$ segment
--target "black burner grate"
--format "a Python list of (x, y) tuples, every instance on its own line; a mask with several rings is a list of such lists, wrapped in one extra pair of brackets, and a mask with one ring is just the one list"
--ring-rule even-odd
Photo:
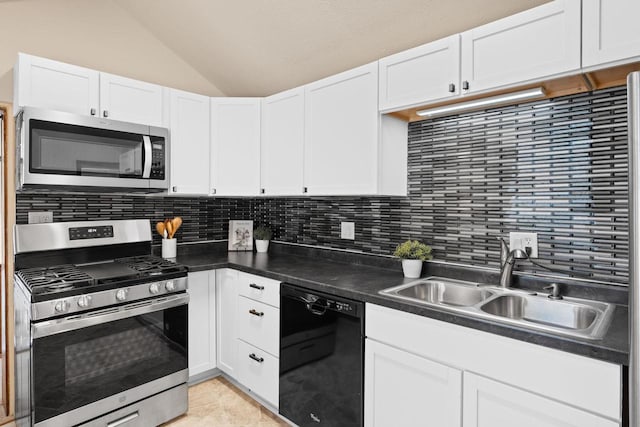
[(148, 275), (157, 275), (177, 272), (186, 271), (185, 267), (172, 261), (155, 256), (146, 255), (144, 256), (139, 256), (117, 259), (116, 262), (122, 263), (135, 270)]
[(41, 292), (66, 290), (83, 286), (95, 284), (95, 279), (84, 272), (79, 270), (73, 265), (69, 264), (44, 268), (33, 268), (20, 270), (15, 274), (33, 291), (36, 289)]

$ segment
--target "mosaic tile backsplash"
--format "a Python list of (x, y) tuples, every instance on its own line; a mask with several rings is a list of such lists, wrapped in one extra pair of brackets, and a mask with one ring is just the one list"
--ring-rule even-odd
[[(43, 194), (37, 193), (19, 194), (17, 200), (17, 223), (26, 223), (28, 210), (53, 210), (55, 221), (137, 218), (149, 218), (153, 221), (178, 215), (185, 219), (179, 237), (182, 242), (227, 239), (228, 219), (249, 219), (272, 226), (275, 240), (389, 255), (397, 244), (407, 239), (419, 239), (433, 246), (436, 259), (470, 265), (499, 267), (499, 236), (508, 238), (508, 231), (538, 232), (540, 261), (570, 276), (623, 285), (628, 282), (628, 196), (626, 88), (615, 88), (596, 92), (540, 101), (412, 123), (409, 128), (408, 197), (322, 197), (213, 199), (209, 198), (174, 198), (155, 196)], [(355, 221), (357, 238), (353, 241), (340, 239), (340, 221)], [(520, 262), (516, 270), (546, 272), (527, 262)]]

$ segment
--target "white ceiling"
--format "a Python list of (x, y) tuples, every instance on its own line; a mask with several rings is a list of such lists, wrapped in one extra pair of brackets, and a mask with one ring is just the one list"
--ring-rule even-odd
[(113, 0), (157, 38), (228, 96), (261, 96), (273, 94), (377, 59), (381, 57), (486, 23), (544, 3), (550, 0), (258, 0), (244, 1), (222, 0)]

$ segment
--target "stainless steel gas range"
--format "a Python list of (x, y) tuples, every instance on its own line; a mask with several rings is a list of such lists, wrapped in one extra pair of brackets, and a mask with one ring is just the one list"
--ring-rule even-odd
[(156, 426), (187, 411), (187, 325), (188, 318), (187, 269), (179, 264), (151, 255), (151, 228), (148, 220), (126, 220), (17, 225), (15, 230), (16, 408), (16, 421), (19, 426)]

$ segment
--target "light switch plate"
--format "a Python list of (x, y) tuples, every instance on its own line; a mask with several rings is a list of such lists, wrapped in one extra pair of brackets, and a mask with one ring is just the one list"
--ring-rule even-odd
[(538, 244), (537, 233), (521, 232), (510, 232), (509, 235), (510, 244), (509, 245), (510, 250), (518, 249), (525, 250), (526, 247), (530, 247), (531, 251), (529, 256), (532, 258), (538, 258)]
[(36, 211), (37, 212), (28, 212), (28, 224), (49, 223), (53, 223), (53, 213), (49, 211), (44, 211), (40, 212)]
[(341, 222), (341, 237), (342, 239), (346, 239), (355, 240), (355, 223), (353, 222)]

